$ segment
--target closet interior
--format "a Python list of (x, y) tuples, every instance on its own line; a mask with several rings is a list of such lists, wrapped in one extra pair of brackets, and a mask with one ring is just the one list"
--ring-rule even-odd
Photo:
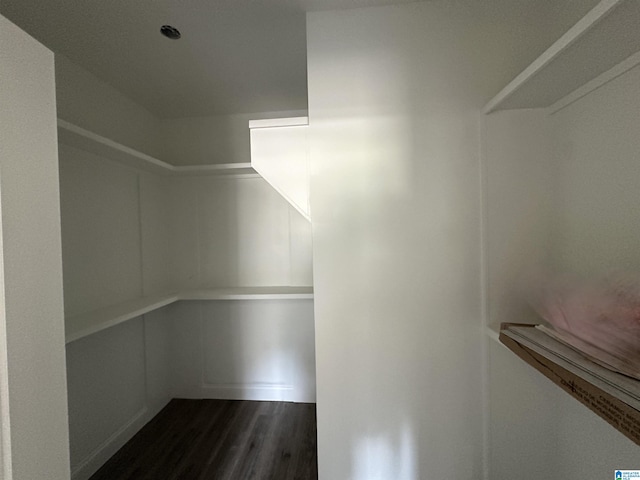
[[(157, 158), (61, 117), (58, 121), (59, 156), (69, 416), (72, 478), (87, 478), (172, 398), (203, 398), (315, 402), (315, 378), (311, 223), (254, 170), (250, 162), (190, 165)], [(88, 82), (116, 97), (118, 93), (85, 73), (59, 57), (58, 97), (64, 97), (68, 78)], [(272, 120), (270, 128), (262, 123), (260, 137), (269, 140), (269, 131), (278, 135), (279, 151), (286, 154), (286, 139)], [(274, 178), (270, 161), (263, 155), (260, 167)], [(249, 123), (245, 127), (242, 149), (249, 150)], [(253, 140), (253, 151), (261, 153), (261, 141)], [(65, 104), (59, 106), (59, 116), (70, 112)]]

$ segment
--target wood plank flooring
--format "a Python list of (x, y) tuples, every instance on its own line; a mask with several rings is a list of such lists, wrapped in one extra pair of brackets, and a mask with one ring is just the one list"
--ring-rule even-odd
[(243, 480), (317, 480), (316, 413), (314, 404), (219, 400), (192, 400), (174, 399), (103, 466), (90, 480)]

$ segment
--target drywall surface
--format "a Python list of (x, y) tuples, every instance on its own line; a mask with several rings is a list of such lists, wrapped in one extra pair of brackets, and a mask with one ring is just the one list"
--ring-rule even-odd
[(0, 185), (0, 248), (1, 252), (0, 263), (0, 370), (0, 397), (2, 416), (2, 470), (0, 477), (10, 480), (27, 480), (38, 479), (65, 480), (69, 478), (69, 459), (65, 363), (59, 190), (58, 175), (53, 54), (0, 15)]
[(142, 296), (140, 214), (138, 173), (106, 159), (60, 143), (60, 170), (65, 308), (66, 315), (71, 316), (102, 308)]
[(171, 178), (145, 173), (141, 173), (139, 177), (139, 196), (140, 234), (143, 287), (143, 295), (149, 295), (176, 291), (180, 288), (173, 277), (171, 257), (171, 232), (173, 227), (170, 222), (171, 201), (170, 190)]
[(550, 120), (554, 131), (556, 161), (560, 166), (561, 186), (559, 197), (555, 262), (559, 269), (572, 271), (580, 275), (591, 276), (616, 271), (640, 272), (640, 257), (638, 247), (640, 225), (637, 221), (640, 196), (637, 179), (640, 172), (638, 153), (640, 146), (640, 124), (637, 113), (640, 107), (640, 68), (636, 67), (627, 73), (552, 116)]
[(306, 116), (308, 111), (295, 111), (267, 112), (248, 114), (242, 114), (166, 119), (161, 120), (160, 129), (163, 145), (163, 159), (173, 164), (179, 165), (242, 163), (247, 163), (251, 162), (249, 129), (248, 125), (250, 120), (270, 118), (280, 118)]
[(554, 156), (552, 146), (552, 132), (546, 113), (540, 110), (515, 110), (494, 113), (483, 118), (483, 139), (484, 233), (486, 262), (487, 324), (497, 332), (500, 322), (536, 323), (537, 317), (529, 306), (527, 287), (533, 276), (552, 269), (552, 233), (558, 200), (559, 178), (559, 168)]
[(478, 33), (477, 19), (463, 9), (440, 2), (308, 15), (309, 126), (313, 223), (319, 461), (321, 480), (351, 479), (355, 480), (440, 478), (477, 479), (482, 475), (481, 333), (479, 238), (479, 138), (478, 111), (487, 92), (482, 90), (484, 53)]
[(56, 92), (58, 117), (81, 127), (147, 154), (164, 160), (160, 131), (160, 123), (158, 119), (134, 101), (60, 54), (55, 55), (56, 82)]
[(268, 286), (283, 285), (299, 286), (312, 285), (312, 263), (311, 228), (307, 221), (261, 178), (225, 179), (187, 177), (171, 179), (171, 248), (174, 265), (173, 276), (183, 288), (245, 286)]
[(169, 307), (173, 321), (172, 334), (172, 396), (183, 398), (225, 398), (234, 399), (315, 402), (315, 362), (313, 300), (240, 300), (234, 301), (180, 302)]

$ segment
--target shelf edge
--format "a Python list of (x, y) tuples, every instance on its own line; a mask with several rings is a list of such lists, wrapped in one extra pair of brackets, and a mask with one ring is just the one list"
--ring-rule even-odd
[[(172, 294), (164, 296), (148, 297), (148, 302), (144, 303), (144, 298), (138, 299), (102, 309), (86, 313), (73, 316), (68, 319), (70, 324), (77, 323), (84, 324), (89, 323), (86, 326), (76, 329), (65, 336), (65, 343), (68, 344), (74, 341), (99, 332), (163, 307), (172, 304), (178, 300), (178, 294)], [(73, 319), (80, 319), (92, 316), (103, 316), (107, 319), (93, 323), (94, 322), (79, 321), (73, 322)], [(124, 308), (128, 304), (134, 304), (132, 308)], [(117, 313), (110, 313), (113, 309)]]
[(627, 72), (640, 64), (640, 50), (605, 72), (604, 72), (548, 107), (547, 108), (549, 115), (556, 113), (597, 89)]
[(485, 334), (489, 339), (494, 341), (504, 347), (504, 344), (500, 341), (499, 336), (500, 335), (499, 331), (495, 328), (490, 326), (486, 326), (485, 329)]
[(268, 287), (238, 287), (237, 289), (230, 288), (197, 289), (184, 291), (179, 294), (179, 300), (277, 300), (300, 299), (313, 299), (313, 287), (291, 287), (291, 291), (287, 291), (287, 287), (274, 287), (271, 289)]
[(487, 103), (483, 110), (483, 114), (489, 114), (499, 109), (500, 104), (506, 100), (546, 66), (594, 26), (614, 8), (625, 0), (602, 0), (566, 32), (544, 52), (500, 91), (495, 97)]
[(111, 159), (115, 161), (146, 170), (150, 170), (158, 173), (171, 171), (171, 165), (163, 161), (90, 131), (59, 118), (57, 124), (60, 142), (78, 148), (86, 150), (97, 155), (106, 155)]
[(275, 118), (268, 119), (249, 120), (249, 128), (251, 129), (262, 128), (287, 127), (304, 126), (308, 126), (309, 122), (308, 116), (301, 117)]
[[(611, 387), (606, 387), (606, 382), (596, 374), (572, 364), (560, 356), (554, 359), (549, 358), (547, 354), (543, 355), (538, 348), (533, 348), (510, 336), (506, 331), (511, 327), (533, 327), (532, 325), (514, 324), (507, 323), (501, 326), (500, 341), (510, 350), (529, 365), (542, 374), (567, 393), (592, 411), (636, 444), (640, 446), (640, 411), (617, 395), (612, 394)], [(625, 393), (618, 388), (618, 392)]]
[[(191, 301), (198, 300), (207, 301), (224, 300), (228, 301), (239, 300), (281, 300), (314, 299), (313, 287), (291, 287), (291, 291), (287, 292), (287, 287), (238, 287), (237, 289), (229, 288), (196, 289), (183, 291), (162, 296), (144, 297), (87, 313), (65, 318), (67, 324), (89, 324), (83, 327), (74, 329), (65, 336), (65, 343), (67, 344), (107, 329), (127, 321), (141, 316), (179, 301)], [(93, 317), (104, 317), (105, 319), (95, 323), (80, 320)], [(128, 309), (127, 305), (134, 305)]]
[(187, 176), (217, 176), (225, 178), (256, 178), (260, 176), (249, 162), (240, 163), (190, 165), (174, 165), (158, 159), (98, 134), (90, 131), (58, 117), (57, 124), (60, 143), (85, 150), (131, 167), (164, 175)]

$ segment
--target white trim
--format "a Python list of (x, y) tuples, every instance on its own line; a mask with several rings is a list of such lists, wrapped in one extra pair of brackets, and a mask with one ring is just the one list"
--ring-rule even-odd
[(71, 480), (87, 480), (142, 428), (157, 412), (152, 415), (145, 406), (127, 422), (117, 430), (78, 464), (72, 467), (71, 476)]
[(5, 301), (4, 257), (3, 242), (2, 217), (2, 204), (0, 195), (0, 449), (1, 453), (0, 462), (0, 478), (8, 480), (12, 480), (11, 431), (8, 377), (9, 379), (7, 348), (7, 339)]
[[(487, 325), (489, 316), (489, 299), (488, 238), (488, 197), (487, 193), (488, 183), (488, 169), (486, 151), (486, 119), (485, 115), (480, 115), (478, 121), (479, 149), (479, 180), (480, 196), (479, 200), (480, 228), (480, 244), (479, 248), (480, 262), (481, 321), (482, 329)], [(483, 480), (490, 480), (490, 427), (491, 423), (490, 414), (490, 396), (489, 383), (490, 371), (488, 349), (484, 338), (481, 342), (482, 375), (481, 379), (482, 399), (483, 448), (482, 475)]]
[(267, 119), (249, 120), (249, 129), (260, 128), (285, 127), (300, 126), (308, 126), (309, 122), (308, 115), (303, 117), (298, 117)]
[(163, 295), (142, 297), (94, 311), (67, 317), (65, 322), (66, 332), (65, 343), (67, 344), (93, 334), (179, 301), (205, 300), (203, 301), (224, 300), (313, 300), (313, 287), (307, 286), (268, 286), (266, 287), (242, 287), (195, 289)]
[(256, 178), (261, 176), (253, 168), (249, 162), (243, 163), (213, 164), (200, 165), (172, 166), (171, 170), (173, 174), (181, 176), (219, 176), (225, 178)]
[(501, 345), (505, 348), (508, 348), (501, 343), (503, 342), (500, 342), (499, 337), (499, 330), (493, 327), (489, 326), (485, 327), (485, 335), (490, 339), (496, 342)]
[(547, 109), (550, 115), (554, 114), (609, 82), (640, 64), (640, 51), (639, 51), (605, 72), (593, 79), (556, 102)]
[(178, 166), (160, 160), (66, 121), (58, 118), (58, 137), (60, 143), (84, 150), (113, 160), (133, 168), (163, 175), (198, 176), (211, 176), (238, 177), (242, 178), (259, 176), (249, 163), (210, 164)]
[(65, 324), (67, 332), (65, 343), (70, 343), (84, 337), (111, 327), (140, 316), (173, 303), (180, 298), (177, 294), (163, 296), (143, 297), (139, 298), (113, 306), (78, 315), (67, 317)]
[(555, 42), (543, 53), (523, 71), (517, 76), (492, 99), (483, 109), (483, 113), (487, 114), (499, 109), (501, 103), (505, 101), (521, 88), (532, 78), (594, 26), (614, 8), (625, 0), (602, 0), (579, 21)]
[(58, 132), (59, 142), (68, 145), (85, 150), (98, 155), (105, 156), (109, 158), (134, 167), (158, 173), (166, 173), (171, 171), (173, 166), (165, 162), (138, 151), (61, 119), (58, 119)]
[(179, 295), (179, 300), (283, 300), (306, 299), (313, 299), (313, 287), (237, 287), (231, 288), (197, 289), (181, 292)]
[(213, 399), (242, 400), (269, 401), (291, 401), (293, 397), (294, 389), (293, 385), (283, 384), (217, 384), (203, 383), (201, 387), (202, 389), (202, 398)]

